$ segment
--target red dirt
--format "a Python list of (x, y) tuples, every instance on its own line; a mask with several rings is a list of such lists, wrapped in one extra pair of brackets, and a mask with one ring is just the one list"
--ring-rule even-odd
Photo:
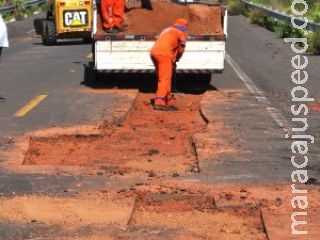
[[(139, 1), (138, 3), (126, 2), (127, 11), (125, 14), (125, 24), (129, 26), (125, 32), (127, 34), (159, 34), (164, 28), (172, 25), (176, 19), (183, 17), (187, 19), (189, 24), (188, 31), (190, 35), (222, 35), (223, 33), (221, 13), (222, 14), (220, 6), (211, 6), (196, 4), (190, 4), (186, 5), (178, 4), (169, 1), (166, 2), (152, 1), (153, 10), (142, 9)], [(103, 33), (101, 27), (100, 21), (98, 24), (99, 33)]]
[[(2, 197), (0, 203), (0, 219), (18, 224), (31, 222), (52, 225), (61, 224), (65, 230), (81, 226), (103, 226), (114, 231), (101, 235), (92, 231), (88, 237), (76, 239), (149, 239), (162, 240), (166, 239), (191, 240), (199, 239), (232, 240), (301, 239), (301, 234), (295, 238), (290, 232), (291, 222), (290, 217), (292, 212), (298, 211), (291, 206), (292, 193), (290, 185), (251, 186), (214, 184), (209, 185), (169, 179), (154, 179), (153, 181), (137, 186), (129, 192), (125, 193), (88, 192), (78, 194), (72, 197), (28, 196), (17, 196), (9, 198)], [(308, 193), (308, 225), (304, 226), (309, 233), (302, 238), (307, 240), (316, 239), (319, 220), (319, 190), (311, 186), (301, 185), (298, 189), (306, 189)], [(145, 234), (128, 230), (128, 226), (132, 229), (141, 229)], [(158, 231), (162, 234), (158, 236), (151, 235)], [(265, 232), (264, 227), (268, 227), (268, 238)]]
[(315, 102), (313, 103), (307, 104), (309, 110), (310, 109), (312, 111), (319, 112), (320, 110), (320, 103), (319, 102)]
[[(308, 235), (293, 235), (291, 232), (291, 213), (305, 211), (298, 208), (293, 208), (291, 204), (292, 199), (298, 195), (293, 193), (290, 184), (280, 184), (264, 185), (260, 186), (255, 184), (250, 185), (234, 184), (202, 184), (184, 181), (168, 179), (155, 179), (152, 183), (136, 187), (135, 191), (141, 198), (141, 203), (138, 202), (136, 209), (133, 216), (133, 223), (145, 226), (165, 226), (168, 228), (186, 228), (197, 236), (208, 237), (205, 239), (251, 239), (255, 240), (262, 239), (269, 239), (273, 240), (282, 239), (303, 239), (310, 240), (317, 239), (318, 229), (317, 225), (320, 221), (319, 214), (320, 204), (318, 200), (320, 196), (320, 192), (319, 188), (302, 184), (295, 188), (307, 190), (308, 207), (304, 210), (309, 214), (303, 218), (308, 221), (306, 225), (296, 227), (296, 230), (303, 230), (308, 231)], [(170, 200), (169, 195), (175, 196), (175, 201)], [(264, 231), (267, 230), (268, 237)]]
[[(2, 197), (0, 201), (0, 219), (4, 222), (27, 223), (36, 221), (47, 225), (60, 224), (67, 229), (77, 226), (104, 225), (118, 230), (110, 234), (103, 235), (93, 232), (88, 236), (79, 239), (99, 240), (114, 239), (152, 239), (156, 240), (171, 239), (181, 240), (220, 239), (255, 240), (277, 239), (285, 239), (290, 236), (291, 214), (294, 210), (291, 205), (292, 194), (290, 185), (256, 186), (243, 186), (239, 184), (226, 185), (213, 183), (207, 184), (165, 178), (160, 176), (138, 184), (123, 192), (113, 192), (107, 187), (99, 192), (88, 192), (76, 194), (72, 197), (28, 196)], [(199, 114), (199, 105), (202, 95), (186, 95), (176, 99), (176, 104), (180, 108), (179, 112), (166, 112), (154, 111), (148, 103), (153, 94), (139, 94), (132, 110), (120, 126), (105, 124), (97, 128), (84, 127), (75, 135), (60, 128), (53, 137), (45, 137), (46, 129), (41, 136), (31, 137), (31, 144), (25, 158), (25, 164), (64, 166), (94, 165), (113, 166), (113, 171), (135, 171), (161, 173), (184, 172), (189, 170), (194, 163), (195, 159), (190, 140), (195, 133), (205, 132), (206, 126)], [(308, 189), (308, 234), (304, 239), (314, 239), (319, 221), (319, 190), (313, 186), (301, 185), (299, 189)], [(218, 138), (225, 129), (222, 125), (223, 116), (217, 117), (217, 121), (212, 127), (217, 131), (213, 138)], [(214, 104), (232, 104), (232, 101), (223, 100), (219, 94)], [(147, 231), (145, 236), (141, 233), (128, 231), (127, 227)], [(161, 235), (147, 235), (158, 231), (153, 229), (161, 229)], [(264, 227), (266, 223), (269, 232), (267, 237)], [(86, 132), (92, 132), (91, 136), (86, 136)], [(132, 202), (135, 198), (135, 208)], [(230, 148), (224, 144), (224, 148)], [(128, 222), (128, 226), (124, 226)]]
[(74, 225), (78, 226), (83, 225), (97, 224), (114, 225), (125, 227), (129, 221), (134, 202), (133, 198), (116, 195), (97, 193), (91, 193), (89, 194), (79, 194), (76, 198), (70, 197), (29, 196), (18, 196), (8, 199), (4, 198), (0, 198), (0, 204), (1, 208), (0, 215), (1, 220), (5, 219), (13, 222), (24, 223), (32, 221), (35, 222), (49, 224), (56, 224), (63, 223), (66, 225)]
[(100, 134), (83, 135), (83, 134), (68, 135), (64, 134), (51, 137), (31, 137), (29, 148), (25, 156), (24, 165), (92, 166), (96, 165), (105, 166), (112, 166), (125, 172), (140, 171), (144, 172), (149, 171), (156, 173), (188, 172), (196, 165), (196, 160), (191, 140), (194, 133), (204, 131), (205, 127), (205, 123), (199, 113), (199, 103), (202, 96), (194, 95), (189, 95), (176, 99), (176, 103), (180, 110), (179, 112), (170, 112), (154, 111), (149, 103), (154, 94), (139, 94), (133, 109), (122, 123), (121, 126), (112, 125), (108, 124), (100, 126)]

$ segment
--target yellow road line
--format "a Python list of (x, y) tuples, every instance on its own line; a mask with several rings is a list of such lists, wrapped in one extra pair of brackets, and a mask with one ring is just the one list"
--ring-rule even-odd
[(46, 95), (38, 95), (23, 107), (18, 110), (14, 115), (16, 117), (23, 117), (25, 115), (41, 102), (43, 100), (48, 96)]

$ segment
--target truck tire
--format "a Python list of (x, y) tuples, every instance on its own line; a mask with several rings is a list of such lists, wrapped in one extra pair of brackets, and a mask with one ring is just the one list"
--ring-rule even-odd
[(91, 43), (92, 41), (92, 40), (91, 36), (86, 36), (88, 37), (85, 37), (82, 39), (84, 43)]
[(92, 71), (93, 69), (93, 81), (97, 82), (98, 81), (102, 81), (104, 79), (105, 75), (103, 72), (99, 72), (99, 71), (93, 68)]
[(35, 31), (37, 35), (42, 35), (43, 29), (43, 21), (45, 21), (45, 19), (43, 18), (37, 18), (33, 20), (33, 23)]
[(48, 10), (47, 13), (47, 20), (53, 20), (54, 19), (54, 15), (52, 10)]
[(57, 38), (56, 40), (55, 29), (54, 22), (52, 21), (44, 21), (43, 27), (42, 40), (44, 45), (50, 46), (56, 44)]
[(46, 30), (47, 20), (43, 20), (41, 23), (42, 24), (41, 29), (42, 27), (41, 34), (42, 43), (45, 45), (46, 34)]
[(93, 40), (91, 44), (92, 59), (92, 65), (95, 66), (95, 43)]

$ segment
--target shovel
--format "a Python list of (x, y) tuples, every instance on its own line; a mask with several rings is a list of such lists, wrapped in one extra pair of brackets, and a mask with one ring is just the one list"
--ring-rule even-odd
[(175, 97), (184, 97), (184, 93), (178, 91), (177, 88), (177, 84), (176, 69), (177, 68), (176, 63), (173, 64), (172, 73), (172, 93), (174, 96)]

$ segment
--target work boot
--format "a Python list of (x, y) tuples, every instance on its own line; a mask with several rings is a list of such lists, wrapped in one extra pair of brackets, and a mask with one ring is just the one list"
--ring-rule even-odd
[(114, 34), (120, 33), (119, 32), (117, 29), (113, 28), (109, 28), (105, 29), (106, 34), (107, 33)]
[(166, 107), (166, 101), (164, 97), (157, 96), (154, 98), (153, 105), (154, 110), (164, 110)]
[(178, 111), (178, 108), (174, 106), (169, 106), (159, 105), (155, 105), (153, 106), (154, 110), (169, 111)]
[(156, 110), (166, 111), (166, 108), (168, 108), (164, 105), (155, 105), (154, 104), (153, 109)]
[(173, 104), (174, 96), (172, 94), (168, 94), (166, 98), (166, 106), (173, 106)]

